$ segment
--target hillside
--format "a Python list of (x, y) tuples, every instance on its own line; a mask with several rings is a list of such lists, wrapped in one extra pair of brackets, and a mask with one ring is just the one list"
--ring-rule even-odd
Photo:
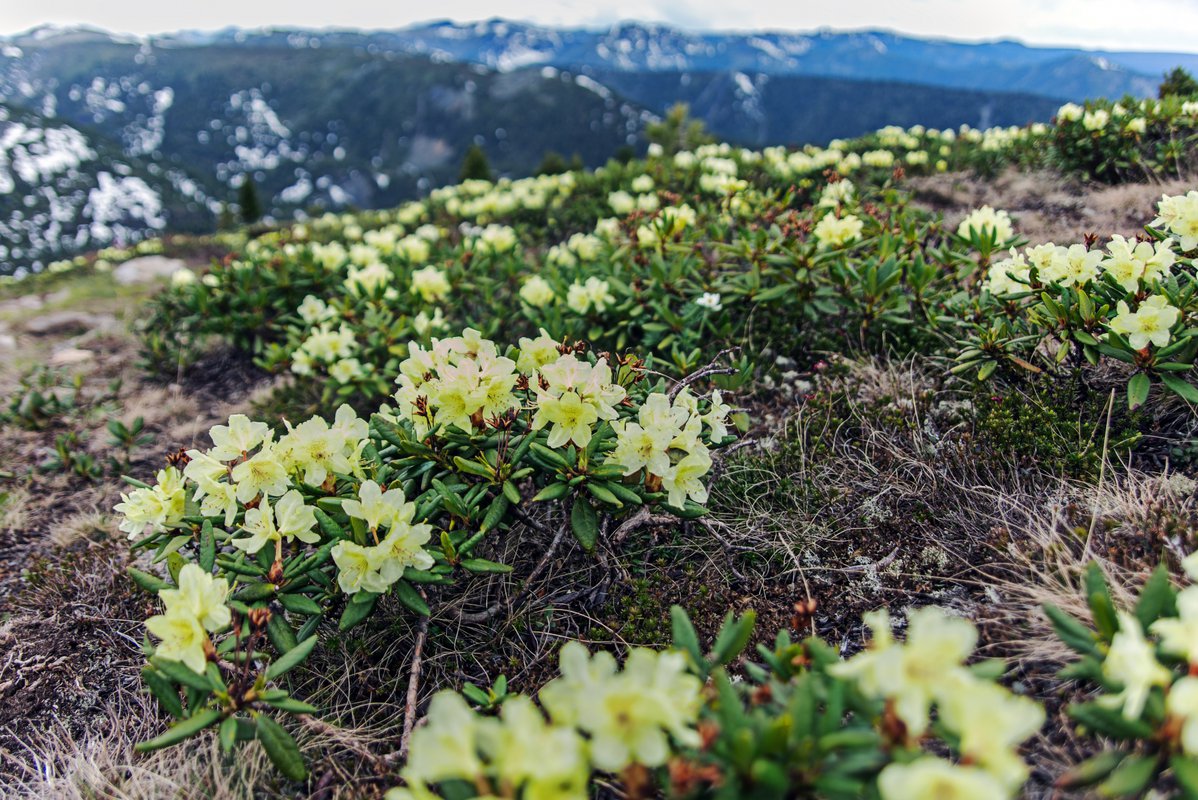
[(851, 137), (889, 125), (908, 127), (918, 125), (939, 128), (1010, 126), (1050, 120), (1060, 103), (1045, 96), (999, 91), (982, 91), (928, 86), (919, 84), (745, 72), (685, 72), (658, 70), (654, 71), (595, 71), (594, 78), (623, 96), (662, 115), (675, 102), (689, 103), (691, 114), (700, 119), (721, 139), (758, 147), (772, 144), (823, 143), (835, 138)]
[(1033, 47), (1010, 41), (971, 43), (914, 37), (884, 31), (746, 32), (689, 32), (659, 24), (621, 23), (602, 30), (550, 28), (501, 19), (470, 23), (436, 22), (390, 31), (227, 30), (214, 33), (179, 34), (178, 43), (237, 42), (253, 46), (294, 46), (297, 40), (335, 46), (371, 47), (421, 53), (506, 71), (540, 64), (577, 71), (676, 72), (740, 72), (890, 81), (959, 88), (1030, 92), (1060, 99), (1151, 94), (1163, 73), (1177, 65), (1198, 68), (1198, 57), (1193, 54), (1089, 51), (1073, 48)]
[(0, 103), (0, 274), (10, 273), (13, 267), (43, 262), (61, 255), (113, 245), (124, 246), (165, 230), (167, 225), (180, 230), (207, 228), (212, 216), (212, 202), (186, 172), (125, 152), (93, 129), (64, 122)]
[[(480, 144), (498, 175), (529, 175), (550, 150), (595, 166), (641, 138), (645, 123), (681, 100), (721, 139), (753, 147), (856, 136), (886, 125), (978, 128), (1047, 121), (1062, 99), (1153, 94), (1162, 65), (1191, 64), (1192, 57), (1165, 53), (1102, 53), (1001, 42), (972, 44), (922, 39), (885, 32), (697, 34), (654, 25), (624, 24), (600, 31), (543, 28), (498, 19), (470, 25), (439, 23), (382, 31), (228, 30), (133, 38), (85, 28), (42, 28), (0, 40), (0, 101), (22, 117), (25, 129), (70, 127), (85, 136), (92, 151), (118, 160), (159, 199), (161, 221), (131, 207), (108, 212), (126, 218), (119, 233), (93, 235), (83, 213), (83, 194), (52, 212), (50, 198), (99, 186), (99, 169), (83, 158), (67, 184), (47, 188), (39, 200), (0, 190), (10, 243), (0, 273), (42, 266), (109, 240), (127, 242), (154, 230), (209, 231), (248, 175), (255, 183), (267, 216), (282, 218), (313, 211), (386, 207), (453, 180), (469, 145)], [(21, 187), (37, 195), (37, 181)]]
[[(698, 140), (683, 125), (631, 160), (536, 177), (455, 182), (391, 208), (349, 211), (110, 248), (0, 286), (0, 795), (17, 799), (328, 800), (1085, 800), (1096, 797), (1191, 797), (1198, 788), (1198, 554), (1198, 99), (1064, 105), (1052, 123), (985, 130), (887, 126), (850, 140), (756, 149)], [(26, 115), (9, 121), (9, 176), (67, 175), (115, 155), (78, 128)], [(266, 102), (248, 98), (265, 132), (292, 142)], [(487, 75), (550, 80), (540, 68)]]
[[(0, 56), (0, 97), (39, 111), (45, 125), (86, 129), (92, 148), (124, 161), (154, 165), (197, 199), (183, 214), (174, 203), (164, 202), (165, 224), (178, 231), (211, 229), (221, 204), (234, 200), (236, 187), (247, 174), (254, 179), (268, 213), (289, 217), (295, 210), (386, 206), (455, 178), (465, 151), (473, 142), (482, 145), (496, 171), (529, 173), (549, 149), (596, 164), (638, 136), (646, 112), (570, 76), (538, 71), (499, 74), (468, 65), (434, 63), (425, 57), (373, 54), (352, 50), (259, 49), (219, 45), (200, 48), (155, 47), (101, 37), (65, 38)], [(72, 239), (75, 216), (58, 219), (66, 231), (49, 246), (28, 244), (17, 248), (43, 259), (79, 249), (60, 246)], [(76, 166), (76, 172), (100, 169), (94, 158)], [(0, 122), (0, 130), (16, 137), (14, 122)], [(21, 113), (28, 126), (36, 119), (28, 110)]]

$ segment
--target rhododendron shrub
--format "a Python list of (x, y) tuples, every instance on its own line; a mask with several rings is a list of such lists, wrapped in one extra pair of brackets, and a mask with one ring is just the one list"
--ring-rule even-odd
[(1198, 796), (1198, 678), (1194, 678), (1198, 655), (1198, 586), (1190, 582), (1198, 578), (1198, 559), (1192, 554), (1180, 562), (1188, 580), (1180, 590), (1174, 586), (1167, 563), (1162, 563), (1144, 584), (1133, 609), (1117, 608), (1100, 567), (1092, 564), (1084, 578), (1091, 619), (1083, 622), (1050, 605), (1045, 609), (1059, 637), (1079, 658), (1060, 673), (1097, 690), (1096, 697), (1069, 706), (1069, 715), (1093, 735), (1104, 737), (1107, 746), (1065, 774), (1058, 783), (1069, 790), (1095, 786), (1103, 796), (1150, 796), (1157, 787), (1172, 786), (1183, 797)]
[(972, 325), (974, 333), (963, 342), (954, 372), (975, 372), (984, 380), (1002, 366), (1033, 373), (1097, 365), (1108, 359), (1128, 364), (1127, 403), (1133, 409), (1145, 403), (1154, 384), (1190, 402), (1198, 402), (1198, 391), (1188, 378), (1198, 352), (1198, 304), (1194, 257), (1198, 249), (1198, 191), (1184, 196), (1163, 197), (1158, 206), (1159, 214), (1137, 241), (1114, 235), (1106, 244), (1038, 245), (1020, 251), (1011, 247), (1009, 257), (990, 263), (973, 313), (980, 320)]
[(426, 724), (414, 732), (403, 776), (405, 786), (391, 790), (387, 800), (429, 800), (433, 798), (530, 797), (586, 800), (601, 785), (616, 785), (639, 797), (699, 798), (878, 797), (882, 800), (1008, 798), (1016, 797), (1029, 772), (1017, 749), (1045, 723), (1045, 713), (1035, 701), (1012, 693), (994, 681), (1005, 667), (996, 661), (967, 664), (978, 640), (974, 625), (933, 606), (910, 611), (906, 641), (895, 640), (885, 611), (866, 616), (874, 637), (865, 651), (846, 661), (818, 637), (796, 642), (784, 631), (770, 647), (758, 645), (759, 663), (745, 663), (741, 680), (729, 673), (751, 637), (754, 615), (726, 619), (709, 653), (704, 651), (685, 612), (673, 607), (674, 648), (667, 651), (632, 648), (621, 666), (609, 652), (592, 653), (575, 641), (560, 649), (560, 675), (539, 690), (539, 706), (526, 696), (499, 691), (439, 692), (429, 704)]
[(286, 775), (299, 776), (305, 771), (294, 742), (269, 714), (316, 712), (275, 683), (315, 648), (317, 626), (325, 618), (337, 618), (343, 631), (367, 619), (382, 595), (391, 594), (414, 615), (428, 615), (438, 598), (474, 576), (513, 569), (481, 556), (487, 535), (518, 524), (534, 504), (549, 504), (549, 518), (569, 530), (587, 551), (594, 548), (609, 520), (648, 507), (692, 518), (704, 514), (712, 452), (731, 441), (729, 407), (718, 391), (699, 397), (686, 384), (650, 383), (639, 358), (590, 353), (582, 343), (562, 344), (544, 335), (505, 349), (468, 328), (461, 336), (409, 345), (409, 356), (401, 362), (395, 397), (367, 421), (343, 404), (330, 421), (319, 416), (278, 427), (237, 414), (210, 430), (211, 445), (178, 454), (152, 485), (136, 483), (117, 506), (123, 530), (166, 571), (130, 569), (136, 582), (159, 597), (164, 609), (147, 621), (145, 682), (178, 723), (145, 747), (171, 745), (204, 728), (218, 725), (226, 748), (243, 739), (257, 739)]

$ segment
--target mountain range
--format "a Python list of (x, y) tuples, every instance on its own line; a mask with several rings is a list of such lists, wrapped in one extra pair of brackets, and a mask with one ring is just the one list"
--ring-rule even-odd
[(233, 29), (133, 37), (87, 28), (41, 27), (0, 41), (0, 274), (86, 248), (128, 242), (155, 230), (208, 230), (242, 181), (253, 178), (269, 214), (285, 217), (299, 210), (389, 206), (454, 178), (466, 148), (479, 144), (499, 174), (528, 174), (550, 149), (594, 165), (640, 140), (644, 125), (675, 102), (685, 101), (719, 138), (754, 146), (825, 141), (891, 124), (942, 127), (1020, 124), (1049, 118), (1060, 102), (1094, 96), (1151, 95), (1164, 71), (1179, 64), (1198, 71), (1198, 55), (1102, 52), (1032, 47), (1009, 41), (974, 44), (924, 39), (880, 31), (830, 32), (691, 33), (663, 26), (627, 23), (599, 31), (545, 28), (500, 19), (468, 24), (437, 22), (396, 30)]

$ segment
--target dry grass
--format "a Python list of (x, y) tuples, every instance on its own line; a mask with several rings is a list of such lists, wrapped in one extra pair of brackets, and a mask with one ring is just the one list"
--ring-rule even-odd
[(1155, 216), (1155, 204), (1163, 194), (1183, 194), (1194, 186), (1190, 182), (1173, 180), (1155, 184), (1089, 185), (1049, 172), (1022, 172), (1012, 169), (993, 179), (984, 179), (963, 172), (915, 178), (908, 182), (916, 205), (943, 213), (949, 223), (956, 224), (972, 209), (985, 205), (1007, 210), (1014, 219), (1016, 232), (1036, 244), (1052, 241), (1061, 244), (1080, 242), (1087, 233), (1118, 234), (1132, 238)]

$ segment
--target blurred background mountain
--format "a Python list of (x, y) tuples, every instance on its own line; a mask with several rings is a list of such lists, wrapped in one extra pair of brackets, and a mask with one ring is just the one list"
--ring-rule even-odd
[(474, 24), (438, 22), (390, 31), (239, 30), (126, 38), (90, 28), (44, 27), (0, 40), (0, 265), (36, 265), (80, 250), (130, 242), (155, 231), (208, 231), (253, 196), (257, 214), (278, 218), (304, 212), (388, 206), (459, 176), (468, 149), (482, 150), (494, 175), (527, 175), (548, 164), (595, 164), (642, 148), (645, 127), (680, 100), (718, 139), (749, 146), (824, 142), (893, 124), (938, 127), (1012, 125), (1048, 119), (1062, 101), (1101, 96), (1153, 96), (1163, 73), (1178, 65), (1198, 70), (1198, 55), (1103, 52), (1025, 46), (1011, 41), (969, 44), (875, 32), (759, 33), (689, 33), (661, 25), (622, 24), (603, 31), (557, 29), (493, 20)]

